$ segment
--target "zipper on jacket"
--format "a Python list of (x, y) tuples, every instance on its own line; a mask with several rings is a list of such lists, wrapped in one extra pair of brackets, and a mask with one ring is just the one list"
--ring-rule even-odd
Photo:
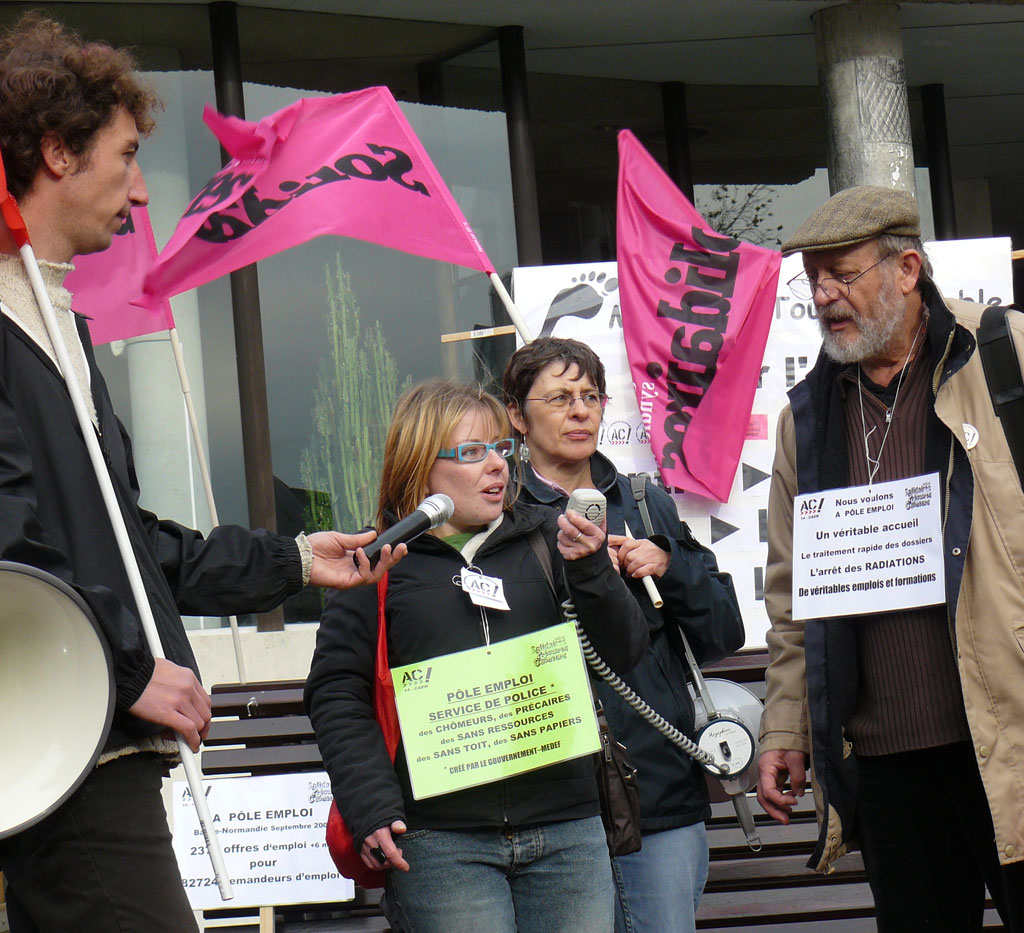
[(489, 622), (484, 606), (479, 606), (481, 621), (481, 630), (485, 645), (489, 647), (490, 643)]
[(99, 427), (94, 425), (94, 429), (101, 452), (106, 465), (109, 471), (113, 471), (113, 464), (108, 450), (106, 446), (103, 434)]
[[(943, 553), (946, 545), (946, 529), (949, 511), (952, 475), (954, 466), (955, 446), (956, 441), (951, 432), (949, 463), (946, 478), (945, 501), (942, 522), (942, 531)], [(958, 663), (958, 650), (954, 624), (947, 599), (946, 606), (947, 626), (954, 657), (954, 661)], [(945, 560), (945, 552), (942, 559)]]
[[(950, 503), (951, 485), (955, 459), (955, 447), (956, 441), (951, 430), (949, 459), (945, 481), (945, 502), (943, 512), (941, 528), (942, 532), (943, 560), (945, 560), (946, 532)], [(945, 349), (934, 372), (933, 381), (933, 398), (937, 400), (937, 396), (940, 386), (941, 374), (950, 353), (957, 325), (954, 318), (954, 323), (949, 333)], [(958, 666), (958, 652), (954, 621), (951, 616), (949, 604), (947, 598), (946, 605), (947, 627), (955, 661)]]
[[(490, 638), (489, 621), (485, 607), (478, 606), (480, 614), (480, 628), (484, 646), (490, 646), (491, 642)], [(466, 569), (473, 571), (479, 574), (483, 574), (483, 570), (470, 561), (465, 562)], [(460, 578), (456, 577), (453, 582), (458, 583)]]

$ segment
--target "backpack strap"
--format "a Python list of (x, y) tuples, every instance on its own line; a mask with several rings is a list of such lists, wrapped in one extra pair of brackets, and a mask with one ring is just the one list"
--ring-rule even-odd
[(632, 492), (638, 506), (647, 536), (651, 538), (654, 534), (653, 524), (646, 501), (646, 488), (649, 477), (647, 473), (630, 473), (629, 478)]
[(1008, 307), (990, 306), (983, 312), (980, 325), (977, 332), (978, 348), (994, 410), (999, 419), (1018, 473), (1019, 481), (1024, 489), (1024, 381), (1007, 317)]

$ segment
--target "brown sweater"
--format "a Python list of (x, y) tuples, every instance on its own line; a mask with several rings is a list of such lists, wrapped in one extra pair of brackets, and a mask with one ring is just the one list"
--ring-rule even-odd
[[(858, 755), (882, 755), (943, 745), (970, 738), (945, 603), (941, 605), (857, 617), (859, 692), (857, 706), (844, 731)], [(904, 375), (875, 478), (876, 483), (919, 475), (924, 472), (926, 435), (932, 402), (931, 386), (932, 356), (927, 342)], [(877, 386), (861, 374), (859, 387), (856, 369), (840, 377), (845, 404), (850, 486), (867, 484), (869, 473), (863, 433), (869, 432), (868, 446), (872, 457), (879, 457), (879, 448), (886, 431), (885, 413), (893, 404), (899, 377), (895, 377), (886, 388)], [(861, 391), (863, 395), (863, 427), (861, 419)]]

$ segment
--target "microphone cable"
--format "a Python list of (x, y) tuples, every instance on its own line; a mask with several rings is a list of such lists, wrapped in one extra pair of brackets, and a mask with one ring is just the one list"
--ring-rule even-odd
[(717, 764), (711, 756), (653, 709), (622, 680), (597, 654), (579, 621), (574, 602), (569, 598), (560, 603), (565, 620), (573, 623), (586, 661), (593, 671), (612, 687), (637, 713), (686, 754), (708, 768), (718, 770), (720, 774), (728, 774), (728, 769)]

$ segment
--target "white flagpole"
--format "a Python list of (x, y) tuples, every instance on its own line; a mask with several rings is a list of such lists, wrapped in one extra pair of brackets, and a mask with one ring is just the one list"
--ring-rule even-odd
[(495, 272), (491, 272), (487, 275), (504, 305), (513, 324), (526, 344), (534, 339), (533, 335), (500, 278)]
[[(188, 415), (193, 440), (195, 447), (209, 513), (214, 526), (219, 524), (207, 459), (194, 406), (181, 346), (175, 327), (171, 327), (168, 332)], [(247, 679), (237, 618), (234, 614), (229, 618), (238, 675), (240, 683), (247, 683)]]
[[(123, 516), (77, 379), (72, 376), (73, 368), (31, 245), (28, 241), (19, 250), (73, 404), (129, 580), (149, 649), (154, 658), (161, 659), (165, 657), (159, 634)], [(196, 757), (182, 736), (176, 733), (177, 743), (222, 900), (231, 900), (233, 895), (222, 852), (203, 789)]]

